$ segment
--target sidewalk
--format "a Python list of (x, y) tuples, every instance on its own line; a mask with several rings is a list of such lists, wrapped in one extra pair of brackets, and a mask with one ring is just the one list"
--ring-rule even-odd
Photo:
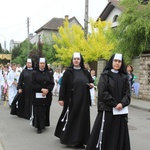
[(134, 98), (133, 96), (131, 99), (131, 102), (130, 107), (131, 107), (142, 110), (150, 112), (150, 101), (143, 100)]

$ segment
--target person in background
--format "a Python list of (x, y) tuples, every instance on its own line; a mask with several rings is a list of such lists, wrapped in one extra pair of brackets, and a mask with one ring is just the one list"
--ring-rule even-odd
[(7, 79), (7, 83), (9, 87), (7, 88), (9, 88), (8, 91), (9, 106), (11, 107), (11, 104), (14, 98), (17, 93), (17, 87), (18, 81), (20, 74), (20, 73), (16, 71), (16, 66), (17, 68), (16, 64), (12, 64), (12, 68), (10, 72), (8, 74)]
[(7, 65), (4, 65), (3, 71), (2, 71), (4, 79), (3, 92), (3, 98), (4, 102), (6, 100), (8, 100), (8, 86), (7, 82), (8, 70)]
[(128, 77), (129, 81), (130, 89), (132, 89), (132, 86), (134, 82), (134, 80), (133, 67), (132, 66), (128, 64), (126, 68), (127, 68)]
[(130, 103), (130, 91), (127, 73), (126, 70), (124, 63), (122, 54), (114, 54), (109, 60), (100, 77), (98, 85), (98, 113), (87, 145), (86, 150), (130, 150), (130, 144), (128, 126), (128, 111), (127, 107)]
[(84, 61), (82, 56), (79, 52), (75, 52), (72, 57), (71, 62), (71, 66), (65, 70), (62, 80), (62, 83), (60, 87), (59, 97), (59, 101), (60, 106), (63, 106), (63, 109), (59, 119), (56, 128), (55, 133), (54, 135), (59, 138), (61, 143), (70, 146), (74, 146), (75, 148), (79, 148), (83, 149), (86, 147), (83, 145), (86, 145), (90, 134), (90, 111), (89, 107), (91, 104), (90, 93), (89, 89), (93, 87), (93, 80), (90, 74), (87, 69), (84, 68)]
[(17, 72), (21, 73), (22, 71), (22, 66), (21, 68), (20, 64), (18, 64), (16, 69), (17, 71)]
[(54, 78), (55, 85), (54, 86), (53, 93), (54, 97), (55, 95), (58, 96), (59, 94), (60, 85), (58, 83), (59, 79), (61, 75), (60, 69), (58, 68), (56, 68), (56, 69), (53, 76)]
[(91, 70), (90, 65), (88, 63), (84, 63), (84, 67), (90, 72)]
[(91, 99), (92, 105), (95, 105), (95, 101), (96, 97), (95, 92), (96, 94), (95, 89), (96, 88), (97, 88), (96, 80), (97, 80), (96, 76), (95, 75), (95, 70), (91, 70), (91, 75), (94, 81), (94, 86), (91, 90), (90, 88)]
[(29, 58), (28, 57), (26, 64), (26, 66), (21, 73), (19, 78), (18, 87), (17, 85), (18, 92), (23, 94), (22, 98), (18, 103), (18, 114), (17, 114), (18, 116), (26, 119), (30, 119), (32, 111), (33, 94), (32, 85), (32, 76), (34, 69), (34, 65), (33, 61)]
[(12, 69), (11, 63), (7, 63), (8, 72), (10, 72)]
[(5, 82), (4, 78), (1, 72), (0, 75), (0, 100), (2, 100), (2, 94), (3, 86)]
[(50, 64), (47, 64), (49, 72), (53, 75), (54, 74), (53, 69), (52, 69)]
[(66, 69), (65, 67), (64, 67), (61, 74), (59, 79), (58, 82), (59, 86), (61, 86), (62, 82), (63, 75)]
[(32, 124), (36, 129), (37, 127), (37, 133), (41, 133), (43, 128), (44, 129), (46, 126), (50, 126), (50, 119), (49, 121), (50, 115), (50, 108), (52, 100), (52, 91), (54, 86), (54, 82), (52, 74), (48, 71), (47, 64), (45, 58), (39, 58), (38, 64), (37, 65), (37, 69), (33, 72), (32, 77), (32, 82), (34, 98), (33, 103), (33, 119)]

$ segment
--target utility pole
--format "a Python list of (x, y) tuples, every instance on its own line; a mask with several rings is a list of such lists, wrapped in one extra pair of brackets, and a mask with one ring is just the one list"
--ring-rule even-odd
[(88, 29), (88, 14), (89, 4), (89, 0), (85, 0), (85, 13), (84, 26), (84, 33), (85, 39), (87, 39)]
[(27, 42), (28, 40), (27, 49), (27, 59), (29, 55), (29, 17), (27, 17)]

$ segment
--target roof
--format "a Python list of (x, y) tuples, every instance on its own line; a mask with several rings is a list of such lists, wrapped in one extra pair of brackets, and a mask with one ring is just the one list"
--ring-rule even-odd
[(119, 7), (119, 1), (111, 0), (106, 6), (105, 8), (100, 15), (97, 20), (100, 18), (102, 21), (106, 20), (106, 19), (114, 8), (115, 7), (116, 7), (122, 11), (123, 11), (123, 9), (120, 5)]
[[(54, 18), (56, 17), (53, 18), (44, 25), (34, 32), (36, 33), (40, 32), (42, 30), (49, 30), (58, 31), (58, 28), (62, 26), (63, 26), (63, 24), (65, 20), (65, 18)], [(82, 26), (79, 22), (75, 17), (73, 17), (67, 20), (70, 22), (74, 19), (76, 20), (78, 24), (82, 27)]]

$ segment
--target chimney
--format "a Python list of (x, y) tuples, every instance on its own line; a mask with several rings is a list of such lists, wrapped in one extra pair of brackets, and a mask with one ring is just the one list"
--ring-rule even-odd
[(68, 20), (69, 19), (69, 15), (65, 15), (65, 20)]

